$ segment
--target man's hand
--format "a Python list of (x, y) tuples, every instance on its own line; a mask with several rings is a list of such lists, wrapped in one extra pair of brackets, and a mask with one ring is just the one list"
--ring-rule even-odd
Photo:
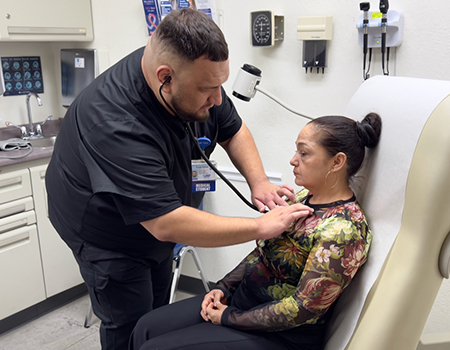
[(308, 206), (298, 203), (288, 206), (279, 206), (271, 210), (267, 213), (259, 218), (255, 219), (258, 224), (258, 232), (260, 232), (260, 239), (270, 239), (276, 237), (281, 234), (288, 229), (291, 224), (296, 220), (303, 217), (306, 217), (312, 214), (314, 210)]
[(252, 200), (253, 204), (257, 207), (260, 212), (264, 212), (266, 206), (271, 210), (278, 206), (286, 206), (288, 205), (282, 197), (284, 196), (291, 201), (295, 203), (295, 198), (294, 191), (292, 187), (288, 185), (283, 185), (280, 187), (271, 183), (268, 180), (264, 182), (259, 182), (253, 185), (251, 189), (252, 196)]

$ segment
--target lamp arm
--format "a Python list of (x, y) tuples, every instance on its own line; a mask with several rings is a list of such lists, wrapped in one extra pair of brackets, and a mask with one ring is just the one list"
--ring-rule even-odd
[(276, 102), (286, 109), (295, 114), (308, 119), (311, 120), (315, 119), (314, 118), (307, 116), (296, 111), (290, 107), (285, 104), (276, 97), (270, 93), (266, 91), (257, 85), (257, 86), (254, 87), (254, 89), (262, 93)]

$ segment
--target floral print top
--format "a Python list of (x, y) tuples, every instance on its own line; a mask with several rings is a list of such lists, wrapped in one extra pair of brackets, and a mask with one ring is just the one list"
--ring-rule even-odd
[(232, 271), (216, 284), (225, 294), (229, 307), (225, 309), (221, 321), (222, 325), (241, 330), (252, 331), (277, 332), (292, 329), (301, 325), (310, 325), (323, 323), (325, 313), (350, 283), (359, 269), (366, 261), (372, 237), (371, 232), (361, 208), (354, 197), (346, 201), (340, 201), (324, 205), (309, 205), (310, 192), (304, 188), (296, 194), (296, 201), (314, 208), (314, 212), (310, 217), (298, 219), (281, 235), (273, 239), (257, 241), (257, 247)]

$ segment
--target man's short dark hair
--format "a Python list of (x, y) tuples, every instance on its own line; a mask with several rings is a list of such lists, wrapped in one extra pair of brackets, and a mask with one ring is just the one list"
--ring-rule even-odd
[(228, 46), (222, 32), (212, 19), (202, 12), (193, 9), (172, 10), (161, 22), (153, 34), (153, 36), (163, 48), (168, 50), (182, 59), (193, 61), (203, 56), (207, 59), (216, 62), (226, 61), (228, 58)]

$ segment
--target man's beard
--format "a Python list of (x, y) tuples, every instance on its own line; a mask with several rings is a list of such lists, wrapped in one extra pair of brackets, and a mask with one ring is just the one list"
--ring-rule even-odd
[(209, 118), (210, 114), (209, 110), (205, 111), (204, 115), (200, 116), (200, 115), (184, 111), (182, 107), (180, 107), (182, 101), (183, 101), (179, 94), (173, 96), (171, 103), (173, 110), (175, 111), (179, 118), (186, 122), (204, 122)]

